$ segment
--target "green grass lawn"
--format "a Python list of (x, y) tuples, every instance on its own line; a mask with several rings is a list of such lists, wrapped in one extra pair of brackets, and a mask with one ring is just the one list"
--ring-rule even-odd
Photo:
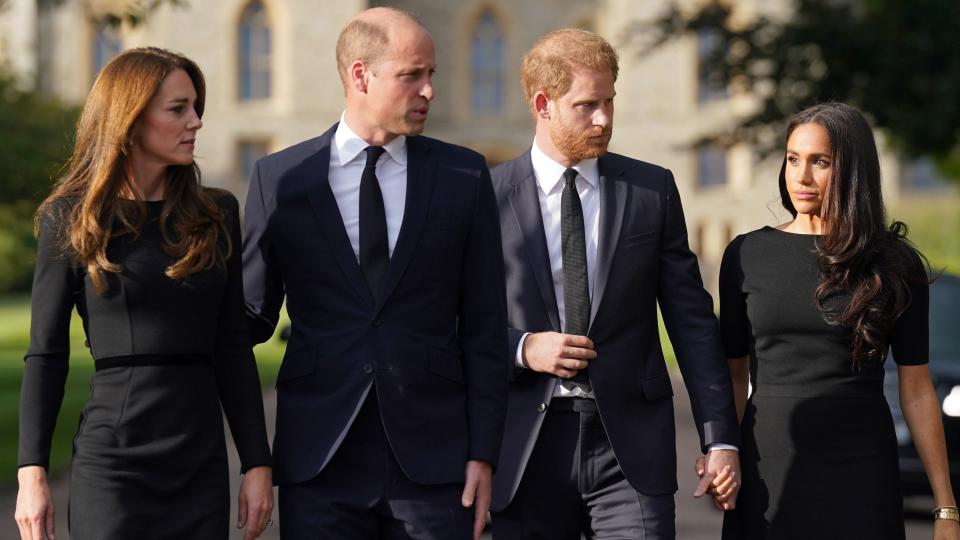
[[(29, 340), (29, 298), (24, 296), (0, 298), (0, 486), (15, 484), (16, 478), (19, 398), (23, 359)], [(69, 376), (66, 385), (64, 401), (58, 419), (51, 450), (51, 473), (56, 474), (63, 472), (69, 464), (72, 451), (72, 439), (75, 434), (80, 411), (89, 394), (89, 380), (94, 370), (92, 358), (83, 343), (83, 333), (78, 316), (74, 315), (71, 327), (71, 339), (72, 347)], [(273, 387), (285, 345), (275, 336), (270, 341), (255, 348), (261, 380), (265, 387)], [(288, 320), (283, 313), (283, 325)]]

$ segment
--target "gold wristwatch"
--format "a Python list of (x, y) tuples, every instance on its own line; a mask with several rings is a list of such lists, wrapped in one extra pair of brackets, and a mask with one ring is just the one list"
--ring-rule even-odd
[(957, 506), (944, 506), (933, 509), (933, 516), (935, 520), (940, 519), (952, 520), (960, 523), (960, 511)]

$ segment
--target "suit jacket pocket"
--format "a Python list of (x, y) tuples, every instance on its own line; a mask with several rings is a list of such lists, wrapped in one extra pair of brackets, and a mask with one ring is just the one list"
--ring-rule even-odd
[(317, 368), (317, 351), (302, 351), (291, 354), (286, 354), (283, 360), (277, 376), (277, 384), (303, 377), (315, 373)]
[(669, 375), (663, 375), (647, 379), (640, 381), (644, 396), (649, 401), (656, 400), (673, 396), (672, 386)]
[(445, 351), (434, 349), (429, 349), (428, 369), (433, 373), (442, 377), (458, 383), (463, 384), (464, 380), (463, 369), (458, 355)]
[(468, 226), (460, 220), (450, 219), (433, 219), (424, 223), (423, 228), (424, 231), (437, 231), (463, 229)]
[(619, 242), (619, 247), (628, 248), (633, 246), (655, 241), (657, 238), (656, 231), (646, 231), (622, 236)]

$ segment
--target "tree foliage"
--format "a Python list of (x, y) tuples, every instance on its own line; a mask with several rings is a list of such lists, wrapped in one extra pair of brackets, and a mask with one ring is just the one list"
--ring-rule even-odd
[(781, 134), (787, 118), (808, 105), (829, 100), (844, 101), (861, 109), (877, 127), (886, 131), (895, 147), (909, 157), (932, 156), (947, 175), (960, 179), (960, 30), (960, 1), (949, 0), (794, 0), (791, 13), (785, 17), (759, 16), (745, 23), (738, 21), (729, 2), (714, 0), (691, 12), (673, 4), (658, 20), (636, 24), (627, 36), (643, 55), (684, 34), (709, 34), (718, 46), (702, 67), (708, 80), (720, 85), (752, 92), (760, 100), (756, 112), (742, 119), (732, 138), (755, 142), (768, 140), (771, 133)]
[(11, 79), (0, 73), (0, 146), (0, 292), (27, 290), (29, 286), (34, 256), (35, 244), (32, 234), (32, 215), (39, 202), (45, 197), (69, 156), (73, 130), (77, 117), (77, 109), (63, 105), (51, 98), (19, 90)]

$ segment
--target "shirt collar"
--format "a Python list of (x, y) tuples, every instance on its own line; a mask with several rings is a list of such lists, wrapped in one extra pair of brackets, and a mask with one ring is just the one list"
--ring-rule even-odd
[[(549, 194), (563, 184), (562, 180), (565, 167), (548, 156), (540, 149), (535, 137), (531, 151), (531, 158), (536, 180), (544, 193)], [(598, 188), (599, 181), (598, 158), (583, 159), (572, 167), (592, 188)]]
[[(358, 157), (370, 145), (354, 132), (347, 124), (345, 120), (345, 114), (341, 114), (340, 121), (334, 136), (334, 141), (340, 166), (344, 167)], [(406, 137), (401, 134), (383, 146), (387, 154), (400, 165), (405, 166), (407, 162), (406, 147)]]

